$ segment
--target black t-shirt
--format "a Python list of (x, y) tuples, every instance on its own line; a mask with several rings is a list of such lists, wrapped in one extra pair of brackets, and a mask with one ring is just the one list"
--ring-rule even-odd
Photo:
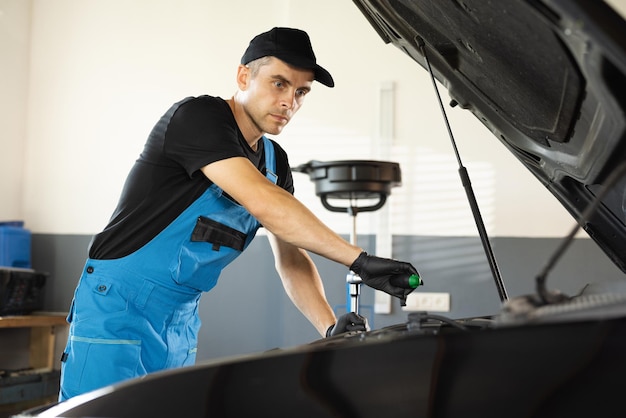
[[(102, 232), (94, 236), (89, 249), (89, 257), (95, 259), (114, 259), (128, 255), (142, 247), (173, 221), (212, 184), (199, 169), (210, 163), (233, 157), (246, 157), (265, 175), (265, 157), (263, 140), (259, 140), (256, 152), (251, 149), (240, 132), (228, 103), (219, 97), (201, 96), (187, 98), (175, 104), (162, 116), (153, 129), (142, 152), (128, 175), (117, 206), (108, 224)], [(279, 186), (293, 194), (293, 181), (286, 152), (273, 140)]]

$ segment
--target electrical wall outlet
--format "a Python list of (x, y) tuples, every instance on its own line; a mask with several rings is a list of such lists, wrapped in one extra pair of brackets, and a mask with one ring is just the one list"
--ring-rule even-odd
[(401, 308), (405, 311), (417, 311), (440, 312), (450, 312), (450, 293), (422, 292), (418, 292), (416, 291), (409, 294), (406, 301), (406, 306)]

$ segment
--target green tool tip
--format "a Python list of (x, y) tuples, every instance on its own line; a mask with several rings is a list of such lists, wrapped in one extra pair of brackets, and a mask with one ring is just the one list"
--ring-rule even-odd
[(421, 285), (423, 284), (423, 283), (420, 277), (416, 274), (412, 274), (409, 278), (409, 286), (412, 288), (416, 288)]

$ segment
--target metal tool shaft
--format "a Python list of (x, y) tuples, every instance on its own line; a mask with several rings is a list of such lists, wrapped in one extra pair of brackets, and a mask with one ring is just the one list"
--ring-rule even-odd
[[(347, 287), (348, 287), (349, 311), (359, 314), (360, 286), (363, 280), (358, 275), (351, 271), (349, 271), (346, 277)], [(357, 245), (356, 216), (359, 209), (355, 206), (350, 206), (348, 213), (352, 218), (352, 229), (350, 237), (350, 241), (352, 245)]]

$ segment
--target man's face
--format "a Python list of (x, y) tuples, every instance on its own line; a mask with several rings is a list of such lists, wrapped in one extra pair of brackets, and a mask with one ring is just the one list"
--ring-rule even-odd
[(293, 67), (276, 58), (271, 57), (267, 64), (260, 66), (255, 77), (248, 67), (241, 71), (248, 71), (243, 84), (240, 80), (240, 88), (243, 92), (244, 102), (244, 110), (250, 121), (262, 133), (279, 134), (303, 104), (305, 95), (310, 91), (314, 78), (314, 71)]

